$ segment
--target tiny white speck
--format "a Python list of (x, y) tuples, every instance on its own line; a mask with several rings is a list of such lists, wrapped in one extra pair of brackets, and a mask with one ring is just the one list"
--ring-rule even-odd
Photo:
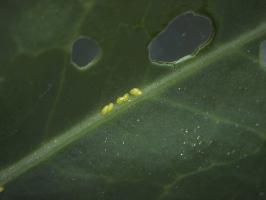
[(197, 128), (200, 129), (200, 127), (201, 126), (197, 125)]
[(261, 124), (258, 123), (256, 123), (255, 126), (257, 127)]
[(125, 144), (124, 140), (122, 143), (123, 144)]

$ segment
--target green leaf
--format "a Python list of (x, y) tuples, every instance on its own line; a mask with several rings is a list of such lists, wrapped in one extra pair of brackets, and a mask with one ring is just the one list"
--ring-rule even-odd
[[(266, 38), (266, 9), (264, 0), (207, 1), (151, 0), (122, 1), (92, 0), (22, 1), (13, 0), (0, 2), (0, 25), (1, 29), (0, 66), (0, 183), (5, 189), (0, 195), (6, 199), (163, 199), (265, 199), (266, 191), (266, 150), (265, 146), (266, 134), (266, 73), (260, 65), (259, 56), (260, 43)], [(148, 58), (147, 46), (152, 39), (165, 28), (168, 22), (176, 16), (189, 10), (206, 15), (212, 19), (216, 30), (213, 42), (200, 51), (197, 56), (172, 68), (153, 65)], [(102, 57), (97, 63), (86, 70), (79, 70), (71, 64), (71, 44), (81, 35), (93, 38), (98, 42), (102, 50)], [(134, 87), (138, 87), (144, 92), (140, 97), (131, 97), (129, 102), (115, 106), (112, 112), (103, 116), (100, 112), (102, 107), (127, 92)]]

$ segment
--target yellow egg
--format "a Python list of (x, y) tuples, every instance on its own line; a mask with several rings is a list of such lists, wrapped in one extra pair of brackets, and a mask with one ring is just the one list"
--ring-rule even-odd
[(139, 96), (143, 93), (142, 92), (139, 88), (134, 88), (130, 90), (130, 94), (134, 96)]
[(106, 115), (108, 112), (108, 105), (107, 105), (103, 107), (101, 111), (102, 116), (103, 115)]
[(108, 106), (108, 110), (107, 108), (108, 113), (112, 111), (114, 107), (114, 104), (113, 103), (109, 103)]
[(0, 186), (0, 193), (4, 191), (5, 190), (3, 186)]
[(109, 104), (104, 106), (101, 111), (101, 114), (104, 115), (108, 114), (109, 113), (113, 110), (114, 106), (114, 104), (113, 103), (109, 103)]
[(129, 94), (127, 93), (123, 95), (124, 100), (125, 102), (129, 100)]
[(118, 97), (116, 101), (117, 104), (122, 104), (128, 101), (129, 99), (129, 94), (127, 93), (125, 94), (121, 97)]
[(121, 104), (124, 103), (124, 98), (122, 97), (118, 97), (116, 101), (117, 104)]

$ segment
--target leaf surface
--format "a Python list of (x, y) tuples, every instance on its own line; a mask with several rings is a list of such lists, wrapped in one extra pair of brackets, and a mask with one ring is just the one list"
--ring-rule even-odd
[[(0, 185), (4, 185), (6, 189), (0, 195), (5, 199), (176, 199), (264, 199), (266, 194), (266, 162), (265, 158), (266, 118), (266, 72), (259, 65), (259, 46), (266, 36), (266, 6), (264, 1), (192, 1), (160, 0), (112, 1), (101, 0), (93, 1), (78, 0), (38, 1), (28, 1), (22, 2), (13, 0), (0, 3), (1, 46), (0, 63), (0, 150)], [(151, 64), (148, 58), (147, 45), (167, 24), (174, 17), (189, 10), (208, 15), (213, 20), (216, 30), (212, 43), (206, 47), (194, 58), (173, 67), (161, 67)], [(81, 72), (71, 64), (71, 45), (80, 35), (91, 37), (97, 40), (102, 49), (102, 57), (95, 65)], [(135, 87), (143, 89), (143, 96), (131, 97), (131, 101), (116, 107), (109, 115), (103, 116), (99, 113), (102, 107)]]

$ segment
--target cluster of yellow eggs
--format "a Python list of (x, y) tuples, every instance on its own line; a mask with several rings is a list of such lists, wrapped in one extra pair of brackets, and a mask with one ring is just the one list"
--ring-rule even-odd
[[(116, 103), (120, 105), (121, 104), (125, 103), (125, 102), (129, 101), (130, 96), (128, 95), (130, 94), (131, 95), (137, 97), (135, 96), (139, 96), (143, 93), (142, 92), (139, 88), (134, 88), (129, 91), (129, 94), (128, 93), (126, 93), (122, 96), (117, 98)], [(110, 103), (106, 105), (102, 108), (101, 113), (103, 115), (105, 115), (109, 113), (113, 110), (114, 106), (114, 104), (112, 103)]]

